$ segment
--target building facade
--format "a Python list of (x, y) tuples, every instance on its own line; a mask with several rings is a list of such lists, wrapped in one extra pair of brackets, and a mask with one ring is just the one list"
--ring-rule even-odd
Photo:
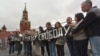
[[(31, 24), (29, 20), (28, 19), (28, 12), (26, 7), (26, 3), (25, 2), (25, 6), (23, 11), (22, 18), (20, 22), (20, 26), (19, 30), (20, 28), (19, 32), (21, 33), (25, 31), (26, 30), (30, 30), (31, 28)], [(9, 35), (10, 31), (7, 31), (7, 29), (5, 25), (4, 24), (1, 30), (0, 28), (0, 39), (4, 38)], [(15, 31), (17, 30), (13, 31), (11, 32), (17, 32)]]

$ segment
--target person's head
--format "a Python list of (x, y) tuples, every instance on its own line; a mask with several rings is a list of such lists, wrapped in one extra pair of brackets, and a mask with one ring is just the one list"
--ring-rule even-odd
[(83, 13), (76, 13), (75, 16), (75, 21), (78, 22), (82, 19), (84, 19), (84, 17)]
[(67, 17), (66, 22), (68, 23), (66, 24), (71, 24), (72, 22), (72, 18), (71, 17)]
[(49, 22), (46, 23), (46, 27), (47, 29), (51, 28), (51, 23)]
[(10, 35), (14, 35), (14, 31), (13, 33), (11, 30)]
[(55, 28), (59, 28), (62, 27), (61, 23), (60, 22), (56, 22), (55, 24)]
[(36, 29), (32, 29), (31, 31), (31, 35), (35, 35), (37, 32), (37, 30)]
[(43, 27), (41, 26), (39, 26), (39, 31), (43, 31)]
[(20, 33), (17, 31), (15, 31), (15, 35), (18, 35)]
[(88, 12), (92, 7), (92, 1), (88, 0), (84, 1), (81, 5), (81, 8), (83, 12)]

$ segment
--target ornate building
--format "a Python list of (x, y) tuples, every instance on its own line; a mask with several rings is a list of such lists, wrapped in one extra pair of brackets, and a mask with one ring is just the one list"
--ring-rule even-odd
[[(28, 19), (28, 12), (26, 7), (26, 3), (25, 2), (25, 7), (23, 11), (22, 18), (20, 22), (20, 28), (19, 32), (21, 33), (25, 31), (26, 30), (30, 30), (31, 26), (31, 24), (29, 20)], [(3, 26), (0, 30), (0, 39), (7, 37), (9, 35), (10, 31), (7, 31), (7, 29), (5, 25), (3, 25)], [(17, 30), (13, 31), (11, 32), (17, 32), (15, 31)]]
[(7, 29), (5, 25), (3, 25), (2, 30), (4, 32), (6, 32)]
[(2, 29), (0, 31), (0, 39), (7, 37), (9, 35), (9, 31), (7, 31), (7, 29), (5, 25), (3, 25)]
[(25, 2), (25, 7), (23, 11), (22, 20), (20, 22), (20, 32), (22, 32), (26, 30), (30, 30), (31, 26), (31, 24), (29, 20), (28, 19), (28, 12), (26, 8), (26, 4)]

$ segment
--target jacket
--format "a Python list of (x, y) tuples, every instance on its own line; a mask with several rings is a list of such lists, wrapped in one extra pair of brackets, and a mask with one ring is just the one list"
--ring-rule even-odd
[(76, 29), (74, 29), (72, 33), (74, 34), (78, 32), (83, 29), (85, 29), (85, 31), (87, 35), (87, 36), (91, 37), (92, 36), (100, 36), (100, 9), (98, 8), (91, 8), (89, 12), (87, 14), (84, 20), (80, 23)]

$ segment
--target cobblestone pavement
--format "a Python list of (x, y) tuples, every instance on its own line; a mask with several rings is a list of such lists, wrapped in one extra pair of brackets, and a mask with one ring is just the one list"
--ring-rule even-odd
[[(0, 56), (17, 56), (16, 53), (17, 55), (16, 51), (15, 54), (11, 55), (8, 54), (8, 49), (4, 50), (0, 49)], [(66, 44), (65, 45), (65, 56), (70, 56), (69, 51)], [(18, 56), (23, 56), (23, 50), (21, 54), (21, 55)], [(45, 53), (45, 56), (47, 56), (47, 53)], [(33, 54), (33, 56), (34, 56), (34, 55)]]

